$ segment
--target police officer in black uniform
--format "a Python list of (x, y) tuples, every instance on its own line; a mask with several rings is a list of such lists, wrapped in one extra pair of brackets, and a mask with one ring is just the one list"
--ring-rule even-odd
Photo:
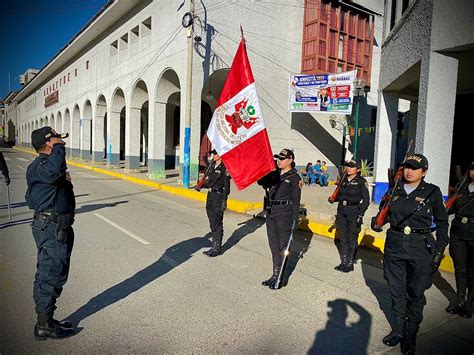
[(5, 183), (8, 186), (10, 184), (10, 180), (9, 171), (4, 157), (2, 152), (0, 152), (0, 169), (4, 177)]
[(74, 221), (75, 199), (73, 188), (66, 164), (65, 155), (65, 144), (62, 138), (66, 138), (69, 134), (59, 134), (50, 127), (42, 127), (32, 132), (31, 139), (33, 147), (40, 154), (28, 167), (26, 175), (28, 188), (25, 197), (30, 209), (34, 209), (34, 218), (31, 226), (38, 252), (37, 257), (37, 270), (34, 281), (33, 296), (36, 305), (37, 321), (34, 330), (35, 339), (42, 340), (49, 338), (63, 338), (73, 335), (74, 331), (70, 322), (59, 322), (53, 318), (56, 300), (60, 295), (68, 277), (71, 253), (74, 241), (74, 233), (72, 227)]
[(364, 215), (370, 204), (370, 200), (367, 181), (360, 174), (360, 162), (353, 160), (345, 162), (345, 177), (340, 183), (340, 192), (337, 199), (338, 203), (336, 219), (336, 231), (337, 239), (340, 244), (340, 251), (341, 263), (334, 269), (346, 273), (354, 270), (354, 261), (358, 243), (358, 236), (361, 230)]
[[(451, 225), (450, 234), (450, 244), (449, 251), (454, 263), (457, 293), (457, 304), (446, 309), (447, 313), (456, 314), (466, 318), (472, 318), (472, 310), (474, 298), (474, 163), (472, 163), (469, 168), (467, 179), (468, 183), (463, 185), (458, 192), (459, 196), (448, 213), (455, 215)], [(467, 299), (466, 296), (466, 290), (468, 290)]]
[[(227, 200), (230, 193), (230, 175), (220, 156), (215, 149), (210, 152), (212, 154), (212, 165), (209, 170), (208, 175), (203, 187), (211, 190), (207, 193), (206, 210), (210, 225), (212, 237), (212, 248), (202, 253), (210, 257), (215, 257), (220, 255), (223, 236), (224, 232), (223, 227), (223, 216), (227, 206)], [(204, 162), (208, 163), (207, 158)]]
[(301, 196), (301, 178), (296, 169), (294, 161), (295, 157), (293, 151), (284, 148), (279, 154), (274, 156), (278, 161), (279, 179), (273, 179), (275, 183), (269, 190), (269, 195), (268, 206), (266, 215), (267, 235), (270, 248), (272, 254), (273, 272), (270, 278), (262, 282), (262, 285), (273, 289), (277, 288), (275, 284), (282, 264), (283, 253), (288, 243), (291, 231), (297, 229)]
[[(425, 182), (424, 178), (428, 169), (428, 159), (419, 153), (407, 156), (403, 164), (403, 181), (396, 186), (387, 220), (390, 225), (386, 235), (384, 251), (384, 276), (387, 281), (392, 301), (392, 308), (395, 318), (395, 325), (389, 334), (383, 338), (383, 344), (390, 346), (395, 346), (401, 342), (401, 349), (403, 353), (414, 354), (416, 346), (416, 337), (423, 318), (423, 309), (426, 303), (424, 292), (432, 285), (432, 275), (438, 268), (448, 242), (448, 217), (444, 204), (442, 194), (438, 186)], [(375, 216), (372, 220), (372, 229), (380, 231), (375, 222)], [(436, 229), (436, 240), (431, 233)]]

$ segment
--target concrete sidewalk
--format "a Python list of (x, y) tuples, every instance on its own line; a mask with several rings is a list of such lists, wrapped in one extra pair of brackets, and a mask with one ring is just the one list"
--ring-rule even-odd
[[(327, 200), (334, 190), (335, 186), (322, 187), (305, 185), (302, 190), (301, 204), (307, 209), (307, 218), (300, 223), (299, 229), (311, 232), (318, 235), (334, 239), (335, 235), (335, 226), (334, 226), (337, 204), (330, 204)], [(149, 179), (145, 171), (137, 173), (125, 172), (125, 168), (109, 168), (105, 165), (93, 164), (89, 161), (76, 158), (68, 158), (68, 164), (138, 184), (155, 188), (195, 200), (205, 202), (207, 194), (207, 189), (197, 193), (193, 188), (186, 189), (179, 184), (176, 176), (164, 179)], [(256, 183), (243, 190), (239, 191), (231, 179), (231, 191), (228, 203), (228, 210), (249, 215), (256, 215), (262, 212), (264, 192), (263, 188)], [(375, 232), (370, 229), (370, 219), (377, 214), (379, 205), (372, 203), (365, 214), (363, 225), (359, 237), (359, 244), (374, 250), (383, 252), (385, 239), (385, 231), (380, 233)], [(440, 269), (449, 272), (454, 272), (454, 265), (446, 249), (446, 255), (441, 264)], [(17, 150), (36, 155), (34, 150), (14, 147)]]

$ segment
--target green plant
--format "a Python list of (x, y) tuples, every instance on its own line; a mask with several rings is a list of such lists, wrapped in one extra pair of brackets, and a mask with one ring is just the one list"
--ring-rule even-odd
[(369, 177), (373, 176), (373, 166), (372, 162), (369, 163), (367, 159), (362, 159), (361, 162), (361, 166), (360, 173), (362, 177)]

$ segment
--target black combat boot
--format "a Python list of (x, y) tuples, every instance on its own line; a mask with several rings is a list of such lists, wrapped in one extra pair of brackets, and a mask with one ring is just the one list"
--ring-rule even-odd
[(344, 270), (347, 263), (347, 259), (348, 259), (347, 255), (343, 255), (342, 258), (341, 262), (338, 266), (334, 267), (335, 270), (343, 272), (343, 270)]
[(397, 317), (399, 318), (396, 318), (396, 322), (395, 326), (389, 334), (384, 337), (382, 341), (386, 345), (390, 347), (394, 347), (398, 345), (403, 339), (405, 331), (405, 319), (401, 318)]
[(412, 322), (408, 321), (406, 327), (405, 335), (402, 341), (401, 346), (401, 352), (404, 354), (411, 355), (415, 355), (416, 349), (416, 341), (417, 335), (419, 328), (419, 324), (417, 323)]
[(274, 266), (273, 268), (273, 272), (272, 276), (268, 279), (262, 282), (262, 285), (268, 287), (273, 284), (274, 284), (278, 276), (280, 266)]
[(350, 258), (350, 259), (347, 260), (347, 262), (340, 271), (346, 273), (350, 272), (354, 270), (354, 260)]
[(455, 305), (451, 305), (449, 306), (445, 309), (447, 313), (453, 314), (457, 314), (461, 315), (461, 314), (464, 309), (466, 305), (466, 295), (464, 294), (458, 293), (457, 298), (457, 302)]
[(209, 251), (205, 251), (202, 253), (206, 255), (209, 257), (215, 257), (221, 254), (221, 241), (213, 240), (211, 249), (207, 250)]
[(464, 307), (459, 314), (461, 316), (465, 318), (472, 318), (473, 309), (474, 297), (474, 289), (470, 288), (469, 291), (467, 299), (465, 304)]
[(35, 326), (34, 331), (34, 335), (35, 339), (40, 341), (45, 340), (49, 338), (57, 339), (66, 338), (71, 336), (75, 334), (75, 330), (71, 329), (72, 325), (71, 322), (66, 321), (60, 322), (52, 318), (47, 319), (49, 320), (38, 320)]

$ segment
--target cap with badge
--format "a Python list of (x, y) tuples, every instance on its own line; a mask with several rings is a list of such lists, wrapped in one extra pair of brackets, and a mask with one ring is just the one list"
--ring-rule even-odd
[(219, 153), (214, 149), (213, 149), (209, 151), (209, 154), (213, 154), (216, 155)]
[(401, 166), (405, 167), (409, 167), (416, 170), (419, 169), (424, 169), (424, 170), (428, 169), (428, 162), (427, 158), (423, 155), (419, 154), (412, 154), (407, 156), (405, 160), (401, 165)]
[(344, 166), (354, 168), (354, 167), (359, 168), (361, 167), (360, 162), (357, 160), (352, 159), (350, 160), (345, 162), (344, 165)]
[(274, 157), (275, 158), (280, 160), (289, 159), (293, 159), (294, 161), (295, 157), (293, 151), (289, 149), (283, 149), (279, 154), (275, 154)]
[(63, 139), (68, 137), (70, 135), (67, 133), (58, 133), (52, 128), (48, 126), (47, 126), (34, 130), (31, 134), (31, 140), (33, 147), (37, 150), (41, 147), (45, 145), (51, 138), (58, 138)]

